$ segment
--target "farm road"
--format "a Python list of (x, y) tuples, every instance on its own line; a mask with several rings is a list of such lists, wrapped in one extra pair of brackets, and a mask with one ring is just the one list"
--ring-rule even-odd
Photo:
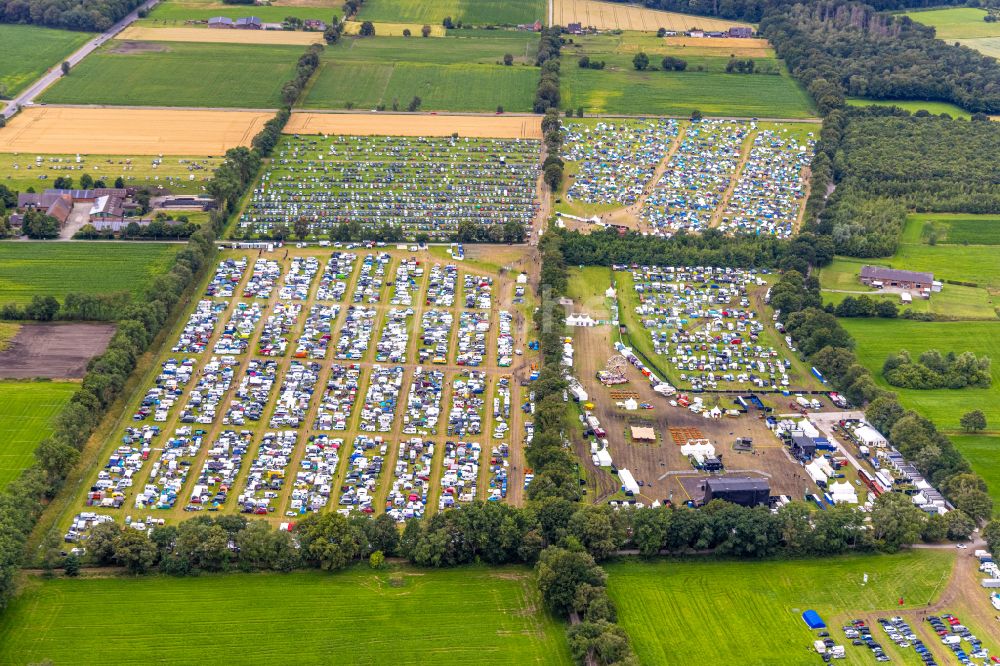
[[(119, 33), (138, 19), (139, 12), (151, 9), (160, 0), (148, 0), (143, 4), (132, 11), (127, 16), (103, 33), (88, 42), (78, 50), (66, 58), (72, 68), (87, 56)], [(20, 107), (32, 104), (35, 98), (62, 76), (61, 62), (50, 69), (39, 79), (24, 91), (8, 102), (2, 113), (3, 119), (8, 119), (13, 116)]]

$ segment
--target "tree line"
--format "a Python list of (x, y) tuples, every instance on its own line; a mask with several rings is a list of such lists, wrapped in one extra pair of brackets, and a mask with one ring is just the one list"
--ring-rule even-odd
[(562, 27), (557, 26), (542, 28), (540, 35), (540, 41), (536, 57), (536, 65), (541, 68), (540, 77), (533, 105), (534, 112), (541, 114), (551, 108), (560, 109), (560, 85), (559, 76)]
[(295, 77), (283, 84), (281, 91), (283, 101), (289, 108), (296, 103), (312, 75), (318, 67), (320, 63), (319, 57), (324, 48), (322, 44), (312, 44), (307, 48), (305, 53), (297, 61)]
[(128, 291), (97, 294), (76, 293), (72, 292), (67, 294), (61, 304), (54, 296), (48, 295), (44, 296), (38, 295), (33, 296), (30, 302), (22, 306), (13, 302), (0, 306), (0, 320), (17, 321), (35, 321), (44, 322), (57, 320), (72, 321), (116, 321), (127, 312), (132, 303), (132, 297)]
[[(4, 607), (14, 592), (14, 577), (25, 556), (24, 546), (46, 503), (54, 497), (77, 462), (85, 444), (121, 393), (138, 360), (159, 332), (176, 320), (192, 290), (212, 266), (216, 252), (215, 239), (222, 233), (237, 202), (248, 190), (260, 167), (261, 155), (257, 147), (229, 149), (209, 184), (209, 190), (220, 206), (211, 213), (211, 222), (192, 234), (184, 248), (177, 253), (170, 270), (155, 277), (141, 298), (120, 307), (115, 333), (104, 352), (90, 360), (80, 387), (60, 414), (55, 417), (52, 435), (41, 442), (35, 452), (36, 462), (0, 492), (0, 607)], [(100, 300), (84, 300), (92, 297), (67, 298), (69, 307), (98, 309), (111, 306)], [(40, 306), (52, 311), (54, 299), (43, 297)], [(265, 146), (269, 143), (255, 136), (254, 146)], [(271, 124), (260, 132), (281, 131)]]
[(0, 0), (0, 23), (31, 24), (56, 28), (94, 32), (103, 32), (129, 14), (132, 10), (141, 5), (144, 0)]
[[(713, 17), (757, 23), (769, 12), (785, 10), (797, 0), (714, 0), (710, 2), (703, 0), (644, 0), (643, 4), (650, 8), (695, 15)], [(967, 5), (966, 0), (870, 0), (869, 4), (881, 11), (888, 11), (913, 8), (920, 8), (949, 5)], [(693, 20), (691, 28), (701, 27)], [(615, 2), (628, 2), (631, 0), (611, 0)]]

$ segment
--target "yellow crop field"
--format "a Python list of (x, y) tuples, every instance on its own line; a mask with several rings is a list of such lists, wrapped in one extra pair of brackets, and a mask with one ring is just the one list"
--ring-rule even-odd
[(30, 107), (14, 117), (0, 132), (0, 152), (75, 153), (118, 155), (146, 155), (219, 156), (230, 148), (250, 144), (252, 138), (273, 114), (266, 112), (134, 109), (110, 109), (51, 107)]
[(732, 21), (722, 20), (649, 9), (638, 5), (603, 2), (599, 0), (554, 0), (554, 24), (564, 26), (570, 23), (580, 23), (586, 27), (593, 27), (604, 30), (625, 30), (654, 32), (661, 28), (672, 31), (685, 31), (694, 28), (713, 31), (724, 31), (733, 26), (745, 26), (749, 24)]

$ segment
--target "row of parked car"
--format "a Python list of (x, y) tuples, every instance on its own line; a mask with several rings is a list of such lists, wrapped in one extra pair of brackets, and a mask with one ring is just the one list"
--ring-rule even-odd
[(409, 435), (420, 435), (437, 434), (437, 428), (441, 413), (441, 401), (444, 384), (444, 373), (436, 370), (418, 367), (414, 373), (407, 395), (407, 410), (403, 418), (403, 433)]
[(344, 443), (343, 438), (332, 438), (325, 434), (311, 436), (306, 444), (299, 470), (297, 472), (289, 506), (289, 515), (295, 515), (309, 511), (318, 511), (324, 508), (328, 503), (340, 459), (340, 451)]
[(255, 302), (250, 303), (238, 302), (220, 334), (212, 353), (226, 355), (237, 355), (242, 354), (247, 350), (250, 340), (263, 313), (259, 303)]
[[(952, 651), (958, 661), (963, 665), (982, 664), (1000, 664), (1000, 659), (996, 656), (990, 656), (988, 651), (977, 637), (952, 614), (946, 613), (940, 616), (928, 616), (927, 621), (946, 647)], [(979, 662), (973, 660), (984, 660)]]
[(256, 298), (266, 300), (270, 298), (277, 283), (281, 276), (281, 270), (280, 265), (277, 261), (272, 259), (258, 258), (255, 262), (251, 275), (243, 291), (243, 298)]
[(244, 491), (240, 494), (238, 501), (242, 512), (264, 515), (275, 510), (275, 505), (280, 496), (286, 474), (287, 468), (290, 463), (298, 438), (298, 432), (294, 430), (266, 431), (262, 438), (255, 457), (251, 463)]
[(481, 445), (475, 442), (447, 441), (445, 445), (443, 468), (441, 479), (441, 493), (438, 504), (439, 510), (452, 508), (460, 504), (468, 504), (476, 498), (479, 470), (479, 462), (481, 451)]
[(358, 511), (369, 514), (374, 513), (372, 504), (389, 446), (380, 437), (372, 437), (362, 434), (355, 438), (344, 482), (340, 489), (341, 493), (339, 503), (342, 512)]
[(459, 317), (458, 354), (456, 360), (457, 365), (464, 366), (477, 367), (482, 364), (487, 352), (487, 334), (490, 328), (490, 314), (485, 312), (465, 310), (461, 312)]
[(428, 499), (430, 476), (435, 447), (434, 442), (420, 437), (412, 437), (399, 442), (392, 486), (386, 500), (385, 512), (398, 522), (402, 522), (408, 519), (423, 517)]
[(393, 307), (385, 315), (381, 328), (380, 338), (376, 346), (375, 360), (378, 362), (405, 363), (407, 358), (407, 350), (409, 342), (409, 333), (412, 322), (412, 316), (414, 312), (411, 308), (397, 308)]
[(383, 252), (376, 255), (369, 254), (364, 257), (352, 297), (352, 303), (357, 304), (366, 303), (370, 304), (379, 303), (381, 296), (381, 292), (384, 282), (386, 269), (391, 260), (391, 255)]
[(346, 252), (334, 252), (326, 264), (317, 289), (317, 301), (328, 301), (341, 302), (346, 294), (349, 279), (353, 273), (358, 254)]
[(293, 257), (279, 293), (279, 299), (283, 301), (292, 300), (303, 301), (308, 299), (311, 283), (319, 269), (319, 262), (317, 258), (309, 256), (310, 257)]
[(183, 396), (184, 388), (191, 378), (195, 364), (195, 360), (191, 358), (171, 358), (161, 363), (161, 370), (155, 381), (155, 385), (148, 390), (144, 396), (137, 411), (133, 415), (133, 421), (145, 421), (151, 414), (156, 422), (165, 422), (171, 409)]
[(361, 377), (361, 368), (357, 365), (347, 365), (333, 364), (318, 408), (315, 429), (322, 431), (343, 431), (352, 415), (360, 385)]
[(173, 352), (200, 354), (205, 351), (215, 330), (220, 314), (228, 308), (228, 301), (215, 301), (208, 299), (202, 299), (196, 305), (179, 336), (177, 343), (172, 348)]
[(305, 420), (310, 403), (318, 381), (321, 368), (320, 364), (315, 362), (304, 363), (293, 359), (284, 375), (270, 421), (270, 428), (298, 428)]
[(189, 504), (184, 510), (197, 511), (206, 506), (210, 510), (217, 509), (225, 503), (242, 466), (243, 458), (251, 446), (254, 431), (246, 430), (235, 431), (227, 429), (220, 433), (210, 447), (205, 461), (194, 486)]
[(180, 422), (189, 423), (210, 424), (214, 422), (219, 404), (231, 386), (238, 363), (234, 356), (226, 356), (218, 357), (212, 356), (203, 367), (197, 382), (188, 394), (188, 399), (179, 417)]
[(395, 413), (404, 373), (404, 368), (400, 366), (384, 366), (376, 364), (371, 368), (371, 375), (360, 417), (360, 431), (365, 432), (391, 432), (395, 417)]
[(423, 277), (424, 269), (414, 257), (402, 260), (397, 267), (390, 301), (391, 305), (408, 308), (412, 306), (414, 296), (419, 290), (418, 280)]
[(220, 261), (206, 290), (206, 298), (232, 298), (236, 288), (244, 275), (248, 264), (246, 256), (238, 259), (225, 259)]
[(318, 303), (311, 306), (301, 334), (297, 342), (293, 357), (298, 358), (325, 359), (332, 335), (332, 326), (340, 311), (340, 305), (327, 305)]
[(276, 361), (251, 359), (248, 364), (223, 419), (223, 425), (246, 425), (247, 421), (257, 422), (261, 420), (267, 407), (277, 376), (278, 366)]

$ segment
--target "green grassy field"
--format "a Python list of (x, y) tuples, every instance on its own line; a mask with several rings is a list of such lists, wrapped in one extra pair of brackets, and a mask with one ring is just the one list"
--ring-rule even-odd
[(318, 573), (204, 576), (196, 578), (33, 579), (0, 619), (0, 662), (11, 665), (43, 662), (83, 664), (131, 664), (167, 661), (172, 664), (336, 663), (349, 664), (511, 663), (524, 664), (570, 664), (563, 626), (539, 610), (541, 603), (529, 570), (470, 568), (428, 571), (373, 572), (365, 566), (334, 574)]
[[(715, 57), (708, 55), (689, 55), (685, 48), (670, 46), (647, 35), (626, 33), (622, 35), (583, 36), (574, 38), (575, 45), (564, 48), (561, 81), (563, 107), (575, 109), (582, 106), (586, 112), (603, 113), (686, 115), (697, 109), (706, 115), (751, 117), (804, 118), (816, 115), (807, 94), (791, 78), (780, 62), (772, 57), (754, 58), (759, 69), (770, 68), (781, 72), (781, 76), (764, 74), (750, 75), (724, 74), (730, 55), (724, 52)], [(685, 72), (635, 71), (631, 60), (639, 50), (650, 55), (650, 65), (658, 67), (664, 55), (678, 55), (689, 63)], [(583, 55), (607, 63), (604, 70), (583, 69), (576, 64)]]
[(15, 191), (24, 191), (29, 187), (34, 187), (37, 192), (52, 186), (54, 180), (61, 176), (72, 177), (76, 186), (82, 173), (88, 173), (96, 180), (103, 179), (108, 186), (113, 186), (116, 177), (123, 177), (126, 186), (163, 186), (176, 193), (201, 193), (205, 184), (211, 179), (212, 172), (221, 162), (221, 158), (197, 157), (164, 157), (154, 167), (154, 160), (159, 159), (152, 156), (129, 156), (83, 155), (78, 164), (76, 155), (41, 155), (44, 161), (40, 164), (35, 160), (39, 155), (0, 153), (0, 183)]
[[(857, 342), (855, 352), (860, 362), (870, 369), (879, 385), (896, 392), (904, 406), (915, 410), (933, 421), (940, 428), (949, 432), (960, 432), (959, 420), (963, 413), (979, 408), (985, 413), (990, 428), (1000, 428), (1000, 325), (1000, 321), (990, 322), (967, 321), (953, 322), (918, 322), (902, 320), (867, 319), (840, 319), (842, 324)], [(881, 376), (881, 369), (887, 355), (905, 348), (915, 357), (927, 349), (936, 349), (944, 353), (969, 351), (992, 358), (992, 382), (991, 388), (979, 388), (927, 390), (901, 389), (889, 386)]]
[(978, 8), (955, 7), (925, 11), (914, 11), (906, 13), (912, 20), (935, 28), (937, 38), (948, 41), (963, 39), (1000, 36), (1000, 24), (984, 22), (986, 11)]
[[(645, 664), (725, 663), (762, 665), (820, 664), (814, 652), (809, 656), (814, 635), (800, 618), (803, 611), (814, 608), (831, 627), (857, 612), (896, 607), (897, 599), (902, 596), (910, 608), (935, 599), (948, 576), (955, 558), (952, 551), (921, 551), (889, 556), (853, 556), (810, 561), (731, 562), (658, 560), (652, 564), (635, 560), (608, 565), (608, 591), (618, 607), (620, 624), (626, 629), (640, 661)], [(847, 645), (848, 664), (873, 664), (869, 650)], [(861, 584), (865, 573), (870, 577), (867, 585)]]
[(953, 118), (962, 118), (967, 119), (971, 117), (970, 113), (959, 107), (946, 102), (930, 101), (896, 100), (878, 100), (859, 98), (848, 98), (847, 103), (852, 106), (895, 106), (913, 112), (925, 110), (932, 114), (936, 115), (947, 113)]
[(99, 242), (47, 243), (31, 243), (11, 241), (0, 243), (0, 304), (11, 302), (26, 303), (35, 295), (52, 295), (60, 299), (70, 292), (85, 293), (110, 293), (125, 290), (137, 295), (147, 288), (152, 278), (168, 269), (181, 245), (167, 243), (103, 243)]
[(686, 71), (681, 73), (639, 72), (632, 69), (604, 70), (598, 71), (569, 66), (564, 68), (562, 76), (562, 107), (575, 109), (581, 107), (588, 113), (654, 114), (686, 116), (696, 109), (708, 116), (807, 118), (815, 115), (805, 92), (787, 75), (778, 76), (756, 75), (751, 76), (709, 72)]
[[(233, 45), (173, 42), (111, 42), (107, 46), (91, 55), (44, 94), (43, 101), (52, 103), (157, 106), (276, 108), (281, 105), (280, 87), (294, 76), (296, 61), (304, 50), (298, 46)], [(128, 53), (122, 52), (130, 44), (140, 44), (139, 49)]]
[(150, 27), (167, 25), (173, 27), (179, 27), (189, 20), (204, 20), (218, 16), (226, 16), (234, 19), (251, 16), (256, 16), (264, 22), (281, 22), (287, 17), (292, 16), (304, 19), (318, 19), (330, 22), (333, 16), (343, 16), (342, 2), (330, 2), (325, 6), (317, 2), (301, 3), (292, 2), (285, 4), (278, 0), (266, 6), (229, 4), (208, 0), (166, 0), (157, 5), (150, 13), (147, 19), (140, 20), (137, 25)]
[(0, 381), (0, 490), (34, 462), (34, 451), (38, 444), (52, 432), (51, 420), (62, 410), (78, 387), (76, 382)]
[(57, 30), (25, 25), (0, 25), (0, 84), (6, 91), (0, 98), (8, 98), (18, 93), (30, 83), (38, 78), (48, 69), (57, 65), (66, 57), (83, 45), (93, 34), (87, 33)]
[[(538, 70), (524, 63), (532, 63), (537, 46), (537, 36), (520, 33), (496, 33), (497, 37), (396, 38), (348, 39), (325, 52), (321, 68), (304, 97), (304, 108), (345, 108), (350, 105), (360, 109), (370, 109), (382, 104), (391, 109), (395, 100), (403, 111), (415, 95), (421, 97), (423, 110), (475, 111), (492, 112), (502, 105), (506, 111), (530, 111), (538, 79)], [(515, 57), (515, 64), (509, 67), (498, 64), (507, 52)]]
[(606, 303), (605, 292), (611, 284), (611, 273), (608, 267), (570, 268), (567, 296), (572, 299), (588, 313), (597, 318), (605, 319), (611, 316)]
[[(909, 215), (901, 237), (899, 249), (894, 256), (884, 259), (860, 259), (839, 257), (829, 266), (823, 268), (820, 273), (825, 300), (837, 304), (849, 294), (832, 291), (878, 294), (860, 283), (858, 277), (861, 267), (868, 264), (934, 273), (935, 279), (973, 283), (978, 286), (945, 284), (941, 292), (933, 294), (929, 302), (917, 298), (909, 308), (917, 312), (928, 312), (952, 318), (996, 320), (1000, 300), (996, 296), (1000, 286), (1000, 263), (996, 259), (996, 244), (1000, 243), (1000, 217), (985, 215), (928, 213)], [(893, 293), (874, 297), (899, 301), (899, 297)], [(935, 246), (930, 244), (931, 229), (937, 238)]]
[(546, 22), (546, 6), (544, 0), (369, 0), (361, 8), (358, 19), (379, 22), (422, 23), (440, 24), (445, 17), (451, 17), (455, 23), (460, 22), (476, 25), (509, 25), (532, 23), (538, 20)]
[(937, 236), (937, 244), (986, 245), (1000, 245), (1000, 216), (988, 215), (933, 213), (910, 214), (908, 224), (904, 231), (903, 238), (904, 242), (928, 242), (928, 234), (924, 232), (928, 222)]
[(306, 108), (348, 108), (371, 109), (383, 103), (389, 109), (396, 102), (400, 110), (405, 110), (414, 96), (422, 98), (421, 110), (493, 112), (501, 105), (505, 111), (530, 112), (537, 81), (537, 72), (529, 68), (486, 65), (443, 65), (408, 63), (383, 64), (371, 63), (344, 63), (327, 62), (323, 65), (302, 106)]

